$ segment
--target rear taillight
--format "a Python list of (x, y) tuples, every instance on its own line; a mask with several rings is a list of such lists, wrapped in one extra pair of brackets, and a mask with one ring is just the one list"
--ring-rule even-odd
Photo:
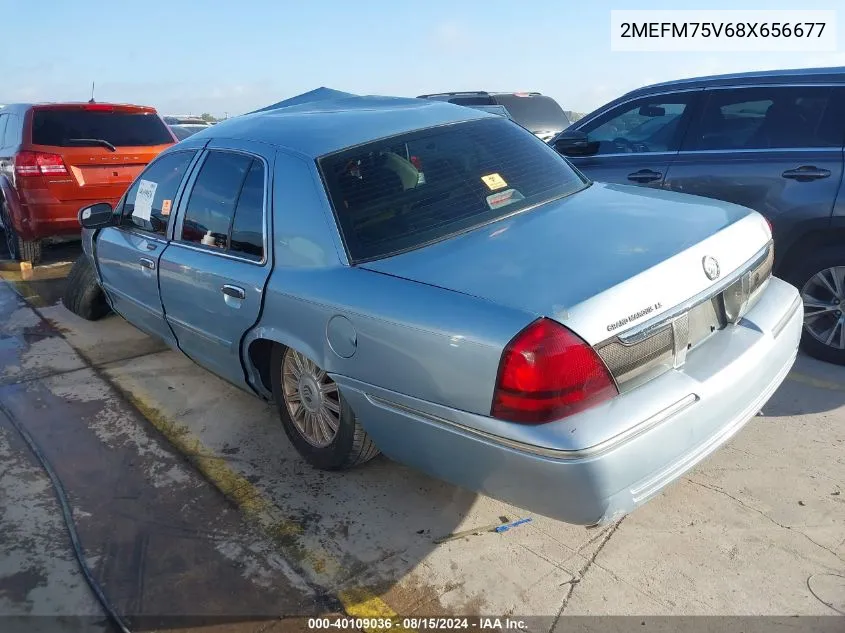
[(616, 396), (618, 391), (603, 361), (589, 345), (565, 327), (551, 320), (543, 318), (534, 322), (518, 334), (506, 347), (501, 359), (491, 413), (492, 417), (509, 421), (534, 424), (560, 419)]
[(15, 155), (14, 160), (15, 170), (15, 174), (20, 177), (48, 175), (60, 175), (67, 174), (67, 170), (61, 156), (56, 154), (42, 152), (22, 151)]

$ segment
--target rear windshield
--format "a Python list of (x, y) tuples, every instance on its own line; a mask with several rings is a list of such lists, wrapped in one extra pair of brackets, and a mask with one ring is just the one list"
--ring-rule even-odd
[(436, 127), (388, 138), (323, 157), (318, 161), (350, 259), (354, 262), (368, 261), (416, 248), (517, 212), (572, 193), (584, 187), (586, 183), (557, 153), (531, 134), (504, 118), (496, 117)]
[(550, 97), (542, 95), (529, 96), (507, 95), (496, 95), (496, 102), (508, 110), (515, 121), (532, 132), (542, 132), (549, 131), (556, 132), (568, 127), (570, 123), (563, 110), (557, 102)]
[(150, 113), (136, 113), (113, 111), (101, 111), (45, 109), (33, 111), (32, 144), (58, 146), (80, 146), (86, 144), (85, 140), (96, 140), (105, 141), (116, 147), (137, 146), (152, 146), (173, 143), (172, 139), (165, 124), (157, 115)]

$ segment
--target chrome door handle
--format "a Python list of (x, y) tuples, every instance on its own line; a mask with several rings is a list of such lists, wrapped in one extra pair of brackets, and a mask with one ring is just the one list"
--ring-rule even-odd
[(151, 270), (155, 270), (157, 264), (151, 259), (142, 257), (139, 260), (141, 267)]
[(818, 179), (830, 177), (831, 173), (829, 170), (816, 168), (815, 166), (802, 166), (795, 169), (787, 170), (782, 173), (782, 177), (801, 181), (810, 181)]
[(223, 285), (221, 289), (223, 294), (229, 297), (242, 300), (245, 299), (245, 290), (239, 287), (226, 284), (228, 285)]

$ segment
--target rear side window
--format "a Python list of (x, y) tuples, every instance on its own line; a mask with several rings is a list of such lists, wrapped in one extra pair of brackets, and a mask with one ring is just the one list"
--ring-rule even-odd
[(840, 147), (845, 133), (845, 120), (840, 113), (841, 103), (837, 103), (837, 92), (833, 87), (794, 87), (741, 88), (711, 91), (699, 118), (687, 135), (684, 145), (685, 150), (741, 150)]
[(323, 157), (318, 161), (350, 259), (356, 262), (376, 259), (424, 245), (495, 220), (518, 211), (570, 194), (584, 187), (587, 183), (556, 152), (525, 130), (500, 116), (442, 126), (384, 139)]
[(0, 113), (0, 147), (5, 147), (5, 132), (6, 128), (9, 118), (8, 114), (4, 114)]
[(138, 113), (121, 111), (72, 109), (67, 110), (55, 109), (42, 109), (33, 111), (32, 128), (32, 144), (64, 147), (97, 145), (96, 141), (104, 141), (116, 147), (153, 146), (172, 143), (173, 140), (165, 124), (157, 115), (150, 113)]
[(209, 154), (198, 175), (190, 195), (182, 228), (181, 239), (209, 249), (227, 252), (256, 261), (263, 260), (263, 237), (264, 171), (262, 162), (247, 155), (229, 152), (215, 151)]
[(127, 193), (121, 220), (121, 226), (137, 229), (161, 235), (165, 235), (170, 215), (173, 210), (174, 200), (180, 184), (195, 153), (196, 152), (176, 152), (162, 156), (153, 161), (149, 166), (133, 184)]
[(264, 255), (263, 240), (264, 205), (264, 170), (262, 162), (258, 160), (254, 160), (246, 177), (236, 209), (232, 225), (230, 241), (230, 250), (244, 257), (258, 261), (262, 260)]

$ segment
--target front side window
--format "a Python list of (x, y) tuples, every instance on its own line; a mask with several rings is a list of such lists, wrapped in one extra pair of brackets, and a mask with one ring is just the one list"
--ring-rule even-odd
[(581, 128), (588, 136), (589, 140), (599, 142), (598, 154), (640, 153), (678, 151), (680, 136), (683, 132), (681, 126), (692, 99), (690, 93), (673, 96), (660, 96), (641, 99), (622, 105), (603, 115)]
[(243, 154), (212, 150), (203, 164), (190, 195), (182, 225), (181, 240), (216, 251), (227, 252), (258, 261), (263, 258), (263, 227), (264, 175), (263, 162)]
[(195, 154), (192, 150), (167, 154), (154, 160), (150, 165), (133, 184), (127, 193), (121, 217), (121, 226), (136, 229), (165, 236), (169, 219), (173, 209), (174, 200), (180, 184), (191, 161)]
[(841, 147), (845, 130), (845, 123), (836, 101), (836, 94), (833, 88), (811, 87), (778, 87), (713, 90), (708, 96), (698, 121), (692, 126), (683, 147), (687, 150), (742, 150)]
[(574, 193), (588, 184), (556, 152), (528, 132), (503, 117), (491, 117), (479, 120), (439, 126), (381, 140), (322, 157), (318, 162), (350, 259), (355, 262), (376, 259), (419, 247), (520, 211)]

